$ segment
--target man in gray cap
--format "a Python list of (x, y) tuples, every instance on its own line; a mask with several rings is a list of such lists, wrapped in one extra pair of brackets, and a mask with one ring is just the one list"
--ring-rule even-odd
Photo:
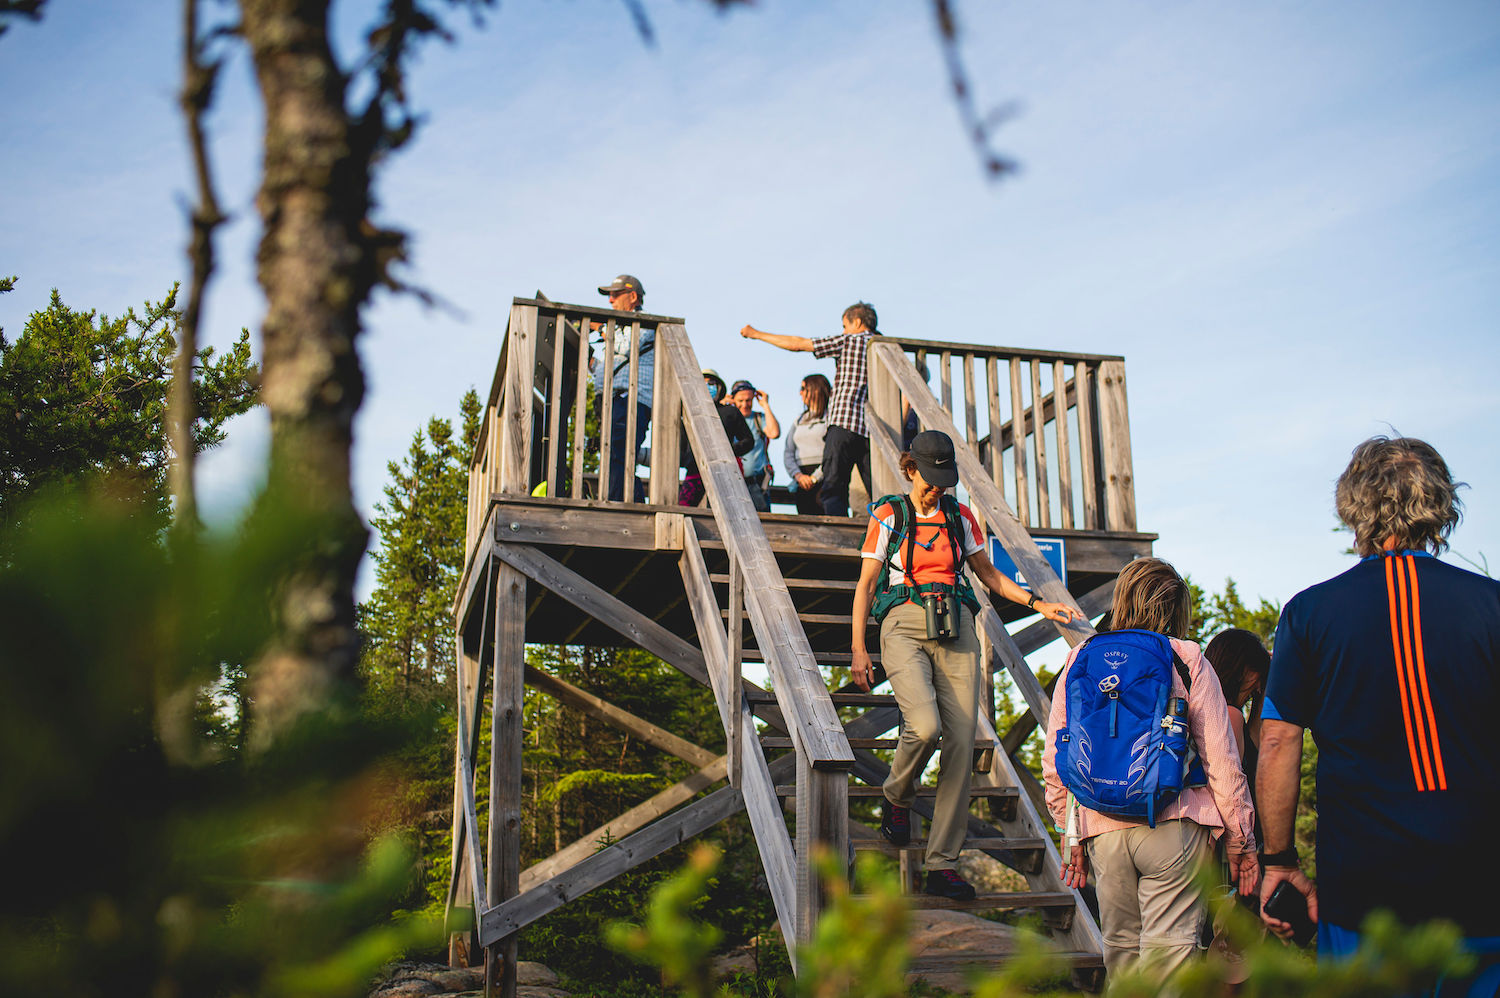
[[(622, 501), (627, 467), (631, 470), (630, 478), (634, 479), (635, 458), (649, 429), (654, 383), (654, 330), (641, 330), (636, 403), (636, 434), (632, 446), (627, 447), (626, 437), (628, 412), (630, 327), (627, 319), (616, 325), (614, 344), (614, 366), (610, 389), (613, 395), (607, 497), (611, 501)], [(608, 284), (599, 286), (599, 293), (608, 297), (610, 308), (621, 311), (642, 311), (644, 291), (638, 278), (624, 273)], [(596, 385), (603, 386), (602, 360), (597, 354), (592, 364)], [(645, 501), (644, 490), (637, 481), (633, 489), (635, 502)]]

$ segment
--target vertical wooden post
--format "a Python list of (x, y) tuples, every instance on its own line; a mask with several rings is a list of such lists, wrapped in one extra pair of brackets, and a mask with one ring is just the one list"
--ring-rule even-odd
[(600, 419), (600, 442), (598, 472), (598, 498), (603, 501), (609, 496), (609, 469), (612, 453), (612, 429), (614, 403), (613, 381), (615, 360), (614, 349), (615, 320), (611, 319), (605, 323), (599, 382), (596, 386), (601, 398)]
[(951, 374), (951, 351), (944, 350), (940, 354), (940, 371), (941, 401), (943, 408), (952, 416), (953, 412)]
[(797, 754), (796, 866), (797, 886), (797, 939), (802, 942), (809, 941), (826, 904), (826, 893), (818, 870), (816, 853), (827, 855), (832, 861), (833, 875), (847, 877), (849, 865), (848, 812), (848, 776), (844, 771), (815, 769), (808, 763), (806, 754), (799, 750)]
[(992, 355), (986, 358), (986, 380), (990, 443), (987, 468), (995, 485), (1003, 492), (1003, 450), (1000, 431), (1002, 424), (1000, 405), (1000, 384), (998, 380), (998, 362), (996, 357)]
[(1100, 435), (1104, 464), (1105, 522), (1108, 530), (1132, 531), (1136, 529), (1136, 517), (1132, 460), (1124, 366), (1121, 360), (1101, 361), (1099, 369)]
[[(871, 435), (882, 434), (892, 438), (895, 449), (899, 453), (902, 422), (901, 395), (887, 367), (885, 358), (876, 353), (868, 354), (869, 410), (868, 428)], [(901, 479), (898, 470), (879, 458), (880, 448), (872, 443), (871, 450), (872, 477), (875, 481), (871, 484), (871, 502), (880, 496), (901, 491)]]
[[(486, 894), (491, 904), (498, 904), (519, 894), (524, 684), (526, 577), (517, 569), (502, 561), (498, 566), (495, 589), (495, 630), (488, 865)], [(517, 938), (512, 934), (486, 949), (486, 998), (515, 998)]]
[(622, 502), (635, 503), (636, 473), (638, 458), (636, 442), (639, 415), (638, 410), (641, 324), (637, 321), (630, 323), (628, 366), (628, 386), (624, 403), (626, 407), (626, 431), (623, 445), (626, 449), (623, 473)]
[(977, 401), (975, 397), (975, 385), (974, 354), (966, 351), (962, 357), (962, 365), (964, 384), (965, 418), (966, 444), (977, 451), (978, 440), (977, 425)]
[[(478, 953), (476, 932), (479, 912), (476, 907), (470, 880), (469, 859), (463, 843), (467, 834), (477, 835), (477, 829), (470, 833), (466, 828), (464, 783), (471, 771), (462, 759), (471, 747), (465, 742), (466, 726), (459, 723), (456, 727), (456, 754), (454, 770), (454, 808), (450, 898), (444, 922), (451, 922), (453, 910), (467, 907), (473, 909), (471, 927), (464, 932), (449, 932), (449, 966), (457, 968), (466, 968), (475, 964)], [(466, 717), (475, 696), (479, 663), (476, 657), (466, 654), (461, 634), (456, 640), (457, 696), (457, 712), (459, 717)]]
[(701, 391), (702, 380), (698, 372), (679, 372), (671, 369), (671, 362), (660, 349), (653, 348), (654, 380), (651, 433), (651, 468), (648, 501), (655, 505), (675, 505), (678, 497), (680, 458), (682, 434), (681, 411), (681, 395), (685, 385), (690, 391), (696, 386)]
[(1054, 360), (1053, 367), (1054, 421), (1058, 455), (1059, 502), (1061, 515), (1061, 526), (1066, 530), (1074, 527), (1071, 458), (1069, 443), (1067, 387), (1062, 360)]
[(588, 346), (587, 321), (581, 321), (578, 328), (576, 387), (574, 397), (574, 423), (571, 473), (572, 477), (572, 498), (584, 498), (583, 474), (586, 445), (586, 414), (588, 410)]
[(1100, 450), (1094, 415), (1094, 387), (1095, 381), (1093, 365), (1079, 360), (1075, 365), (1074, 376), (1078, 415), (1083, 529), (1090, 530), (1103, 529), (1099, 514), (1098, 476), (1097, 471)]
[(729, 585), (727, 622), (728, 653), (731, 676), (726, 698), (730, 722), (727, 726), (727, 748), (729, 759), (729, 784), (737, 789), (742, 787), (743, 757), (744, 748), (742, 726), (738, 723), (743, 695), (742, 663), (743, 653), (743, 579), (734, 550), (729, 547)]
[(1033, 359), (1030, 363), (1032, 433), (1033, 456), (1035, 460), (1035, 478), (1037, 494), (1037, 526), (1051, 527), (1049, 479), (1045, 438), (1045, 424), (1040, 379), (1040, 361)]
[(1012, 439), (1013, 462), (1015, 471), (1016, 493), (1015, 513), (1020, 523), (1025, 526), (1031, 526), (1029, 511), (1029, 488), (1027, 480), (1026, 431), (1026, 419), (1021, 376), (1021, 360), (1017, 357), (1011, 357), (1009, 362)]
[(547, 497), (555, 497), (559, 495), (557, 476), (559, 457), (563, 452), (560, 436), (566, 428), (566, 417), (560, 410), (563, 393), (562, 383), (566, 373), (563, 368), (566, 331), (566, 321), (563, 313), (557, 313), (553, 320), (553, 351), (551, 375), (548, 381), (547, 418), (547, 437), (548, 443), (547, 464), (544, 476)]

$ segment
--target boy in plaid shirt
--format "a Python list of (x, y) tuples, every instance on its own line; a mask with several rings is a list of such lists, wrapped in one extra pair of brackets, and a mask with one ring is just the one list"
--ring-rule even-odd
[(760, 340), (792, 352), (811, 352), (818, 358), (833, 357), (837, 366), (828, 410), (828, 428), (824, 445), (822, 501), (826, 515), (847, 516), (851, 472), (857, 467), (867, 490), (871, 479), (869, 441), (865, 413), (865, 404), (868, 392), (866, 346), (871, 336), (878, 335), (876, 310), (866, 302), (857, 302), (845, 310), (842, 317), (843, 333), (816, 339), (764, 332), (748, 324), (741, 329), (742, 337)]

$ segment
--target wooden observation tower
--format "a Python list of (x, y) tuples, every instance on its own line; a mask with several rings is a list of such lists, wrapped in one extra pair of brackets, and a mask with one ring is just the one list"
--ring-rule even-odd
[[(453, 959), (465, 960), (484, 947), (493, 991), (513, 995), (516, 935), (527, 924), (742, 810), (747, 812), (788, 949), (809, 937), (825, 901), (811, 858), (822, 849), (839, 858), (865, 847), (899, 855), (904, 873), (919, 860), (923, 842), (897, 850), (848, 814), (849, 799), (877, 795), (889, 768), (871, 749), (892, 747), (901, 716), (890, 695), (828, 688), (825, 667), (849, 663), (850, 608), (865, 520), (755, 512), (702, 380), (683, 319), (516, 298), (470, 471), (465, 564), (455, 603), (459, 680), (452, 878), (448, 910), (471, 909), (476, 928), (453, 936)], [(925, 428), (943, 430), (958, 444), (961, 490), (980, 521), (1045, 599), (1072, 603), (1093, 617), (1106, 610), (1119, 568), (1150, 551), (1155, 535), (1137, 532), (1123, 358), (882, 336), (868, 346), (873, 496), (906, 490), (897, 468), (904, 397)], [(1061, 628), (1041, 618), (1012, 635), (1004, 624), (1026, 613), (1008, 602), (995, 607), (977, 585), (983, 607), (978, 624), (989, 696), (981, 714), (973, 795), (989, 799), (988, 820), (971, 817), (965, 848), (980, 849), (1025, 876), (1028, 890), (959, 902), (914, 894), (916, 907), (1035, 909), (1082, 983), (1097, 986), (1102, 973), (1101, 934), (1077, 892), (1064, 888), (1037, 781), (1012, 755), (1049, 714), (1051, 690), (1040, 685), (1024, 657), (1060, 637), (1074, 645), (1093, 632), (1086, 623)], [(523, 696), (527, 684), (698, 767), (696, 773), (537, 864), (521, 869)], [(525, 663), (525, 644), (636, 645), (713, 690), (727, 739), (727, 754), (710, 751)], [(642, 332), (654, 330), (655, 378), (645, 503), (600, 501), (584, 468), (589, 323), (604, 324), (603, 370), (629, 364), (629, 397), (602, 400), (606, 428), (614, 405), (627, 404), (633, 440)], [(1008, 731), (994, 730), (994, 669), (1007, 669), (1028, 710)], [(676, 506), (681, 442), (691, 447), (707, 488), (706, 506)], [(492, 687), (492, 772), (474, 771), (486, 683)], [(1066, 552), (1064, 586), (1031, 535), (1060, 540)], [(741, 677), (742, 663), (761, 662), (773, 688), (766, 691)], [(476, 804), (488, 777), (488, 842), (480, 841)], [(630, 331), (628, 357), (612, 357), (617, 323)], [(604, 433), (598, 466), (609, 465), (609, 439)], [(930, 816), (931, 797), (919, 797), (914, 810)]]

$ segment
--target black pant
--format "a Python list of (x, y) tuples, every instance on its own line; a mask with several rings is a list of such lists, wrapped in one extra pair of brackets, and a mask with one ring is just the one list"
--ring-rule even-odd
[[(824, 512), (821, 501), (821, 483), (815, 483), (811, 488), (805, 489), (799, 485), (792, 494), (799, 515), (822, 515)], [(799, 465), (800, 474), (811, 475), (822, 466), (814, 465)]]
[(822, 484), (821, 501), (825, 515), (847, 516), (849, 512), (849, 493), (851, 473), (857, 467), (868, 491), (872, 489), (869, 441), (867, 436), (859, 435), (841, 426), (829, 425), (825, 436), (823, 461), (824, 479)]
[(626, 393), (620, 392), (614, 396), (611, 432), (611, 450), (608, 474), (608, 486), (607, 497), (609, 501), (622, 501), (624, 494), (624, 484), (627, 477), (631, 480), (635, 502), (645, 502), (645, 491), (635, 474), (637, 454), (644, 440), (649, 427), (652, 410), (650, 405), (637, 401), (637, 421), (635, 439), (632, 444), (627, 445), (626, 438), (628, 411)]

